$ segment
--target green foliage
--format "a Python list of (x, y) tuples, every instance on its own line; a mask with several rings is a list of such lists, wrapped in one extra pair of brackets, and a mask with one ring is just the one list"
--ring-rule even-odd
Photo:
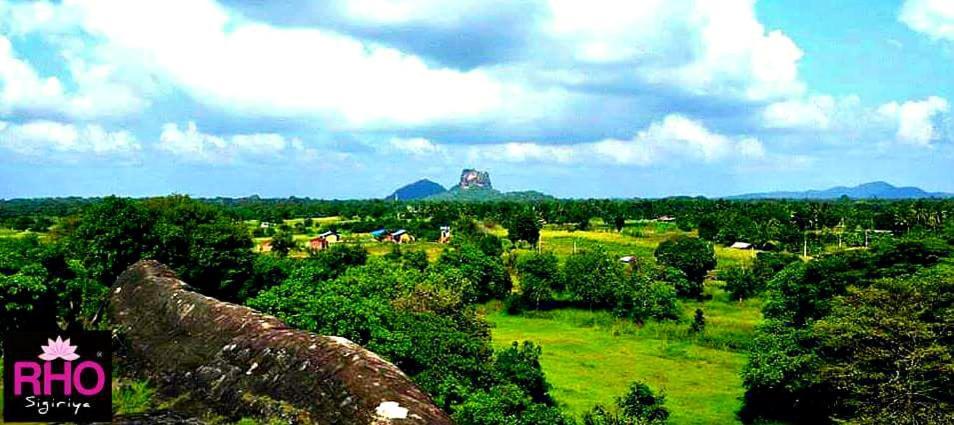
[(678, 319), (679, 315), (676, 290), (671, 284), (663, 281), (655, 280), (647, 275), (633, 272), (620, 286), (616, 291), (615, 298), (614, 314), (618, 317), (625, 317), (637, 322), (641, 323), (650, 318), (661, 320), (669, 320)]
[[(701, 239), (685, 236), (678, 236), (662, 242), (655, 250), (654, 255), (659, 263), (677, 268), (685, 273), (690, 282), (701, 283), (708, 272), (716, 266), (715, 252), (711, 244)], [(701, 296), (701, 286), (697, 288), (691, 288), (690, 293), (682, 293), (679, 295), (692, 296)]]
[[(130, 265), (143, 258), (144, 253), (148, 251), (152, 240), (165, 245), (173, 256), (187, 249), (186, 234), (177, 234), (171, 229), (155, 238), (151, 234), (153, 219), (143, 205), (131, 200), (109, 196), (101, 202), (88, 208), (81, 217), (79, 225), (70, 237), (71, 250), (77, 253), (94, 279), (108, 287)], [(163, 236), (171, 238), (175, 235), (175, 240), (164, 240)]]
[(287, 257), (292, 250), (297, 249), (297, 245), (294, 240), (294, 237), (291, 231), (280, 228), (271, 239), (271, 251), (280, 257)]
[(238, 295), (238, 299), (247, 299), (253, 297), (261, 291), (270, 287), (277, 285), (287, 278), (291, 273), (295, 265), (294, 260), (274, 256), (264, 255), (254, 256), (251, 278), (242, 286), (242, 289)]
[(567, 258), (564, 268), (564, 282), (569, 293), (578, 301), (586, 304), (591, 307), (610, 307), (614, 304), (616, 291), (621, 285), (625, 277), (623, 268), (617, 260), (606, 253), (604, 249), (600, 247), (595, 249), (582, 251)]
[(508, 234), (510, 239), (514, 241), (526, 241), (535, 246), (539, 240), (541, 225), (537, 214), (531, 209), (524, 209), (514, 213), (510, 218), (510, 222), (508, 226)]
[[(881, 308), (891, 311), (905, 311), (892, 298), (877, 291), (882, 283), (871, 284), (884, 277), (901, 276), (935, 264), (948, 248), (931, 241), (903, 241), (883, 243), (868, 251), (848, 251), (819, 257), (807, 263), (797, 262), (791, 263), (769, 281), (763, 312), (767, 320), (758, 330), (748, 364), (743, 372), (744, 383), (747, 388), (744, 417), (768, 416), (813, 421), (821, 420), (844, 409), (839, 403), (851, 403), (840, 399), (847, 383), (825, 375), (822, 371), (843, 370), (877, 352), (880, 345), (876, 344), (857, 353), (859, 360), (822, 347), (823, 341), (832, 346), (833, 342), (824, 332), (846, 336), (845, 344), (859, 343), (846, 337), (853, 336), (866, 344), (884, 340), (889, 333), (877, 326), (861, 327), (865, 322), (859, 317), (849, 315), (844, 305), (846, 298), (855, 292), (857, 299), (874, 299), (868, 310), (859, 302), (851, 305), (856, 309), (882, 319), (882, 325), (889, 328), (906, 326), (896, 321), (898, 317), (887, 315)], [(849, 335), (838, 326), (850, 326), (859, 334)], [(906, 378), (903, 385), (914, 385), (916, 380)], [(853, 379), (866, 379), (860, 372)], [(854, 322), (843, 318), (847, 316), (859, 320)], [(850, 350), (850, 346), (838, 350)], [(832, 324), (814, 326), (818, 323)]]
[(583, 416), (583, 425), (660, 425), (667, 424), (669, 419), (669, 410), (664, 406), (666, 398), (662, 395), (655, 395), (648, 385), (638, 381), (631, 384), (626, 394), (616, 399), (616, 405), (618, 413), (611, 412), (601, 405), (597, 405)]
[(18, 331), (49, 331), (80, 328), (92, 321), (101, 306), (101, 301), (107, 289), (89, 278), (86, 272), (78, 262), (68, 260), (63, 246), (56, 244), (42, 244), (35, 236), (19, 239), (0, 239), (0, 334), (5, 335)]
[(515, 384), (526, 392), (534, 402), (549, 404), (554, 403), (549, 394), (550, 387), (547, 382), (540, 365), (539, 360), (542, 353), (542, 348), (528, 341), (524, 341), (522, 345), (514, 341), (511, 347), (497, 352), (494, 364), (494, 369), (497, 381)]
[(625, 216), (621, 215), (616, 215), (613, 219), (613, 225), (617, 232), (621, 232), (625, 225), (626, 220)]
[(477, 247), (467, 241), (457, 241), (452, 245), (445, 249), (435, 264), (439, 267), (450, 267), (459, 269), (464, 275), (471, 279), (477, 292), (477, 301), (485, 301), (491, 299), (504, 299), (512, 290), (512, 281), (500, 257), (491, 257), (487, 255)]
[(815, 324), (813, 329), (819, 339), (824, 362), (820, 369), (820, 379), (828, 386), (837, 390), (838, 402), (834, 409), (837, 419), (865, 424), (899, 423), (942, 423), (954, 417), (954, 349), (951, 332), (954, 327), (954, 272), (944, 276), (934, 273), (922, 273), (913, 278), (901, 280), (882, 280), (866, 288), (851, 288), (846, 295), (835, 300), (831, 314)]
[(698, 334), (704, 332), (706, 324), (704, 313), (701, 308), (697, 308), (694, 314), (693, 321), (690, 326), (690, 332)]
[[(560, 417), (559, 413), (546, 405), (549, 401), (548, 388), (539, 366), (540, 349), (532, 344), (513, 347), (494, 356), (486, 323), (478, 317), (472, 304), (476, 298), (475, 283), (469, 279), (473, 268), (432, 266), (423, 271), (406, 267), (395, 267), (391, 259), (374, 259), (362, 266), (353, 266), (331, 279), (321, 264), (305, 264), (280, 285), (265, 290), (249, 301), (251, 307), (276, 315), (293, 326), (322, 334), (342, 336), (363, 345), (393, 362), (429, 393), (440, 406), (456, 413), (461, 423), (532, 423), (535, 417)], [(469, 247), (472, 255), (487, 259), (477, 248)]]
[(541, 404), (532, 403), (531, 399), (517, 385), (499, 385), (486, 390), (482, 390), (468, 395), (467, 399), (456, 408), (453, 417), (456, 424), (463, 425), (536, 425), (540, 424), (565, 425), (570, 425), (574, 422), (562, 414), (558, 408)]
[(520, 278), (521, 301), (526, 306), (538, 308), (552, 301), (554, 292), (563, 288), (557, 257), (551, 253), (544, 253), (532, 252), (518, 258), (517, 268)]
[(718, 278), (726, 283), (725, 288), (731, 298), (737, 300), (741, 300), (749, 298), (757, 294), (762, 289), (760, 282), (752, 271), (742, 266), (733, 266), (719, 272)]
[(154, 404), (154, 398), (156, 390), (150, 385), (148, 381), (133, 381), (129, 382), (122, 382), (112, 391), (112, 399), (113, 413), (116, 415), (126, 415), (142, 413), (151, 409)]
[(251, 251), (251, 241), (244, 226), (223, 216), (220, 211), (209, 205), (179, 195), (140, 202), (123, 198), (109, 197), (85, 210), (76, 227), (68, 236), (69, 249), (77, 255), (94, 280), (106, 286), (111, 285), (122, 271), (140, 259), (153, 258), (171, 267), (184, 279), (205, 294), (228, 300), (237, 300), (251, 274), (254, 255)]

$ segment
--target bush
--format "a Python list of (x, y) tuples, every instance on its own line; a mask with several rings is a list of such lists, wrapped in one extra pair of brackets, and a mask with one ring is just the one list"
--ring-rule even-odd
[(601, 405), (597, 405), (583, 416), (583, 425), (662, 425), (668, 423), (669, 411), (664, 405), (666, 398), (662, 395), (655, 395), (649, 386), (638, 381), (631, 384), (626, 394), (616, 399), (616, 405), (618, 413), (611, 412)]

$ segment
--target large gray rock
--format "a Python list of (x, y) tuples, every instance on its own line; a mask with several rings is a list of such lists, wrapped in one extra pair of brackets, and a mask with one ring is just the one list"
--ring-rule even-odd
[(396, 367), (375, 354), (343, 338), (318, 335), (290, 328), (278, 319), (245, 307), (220, 301), (194, 292), (167, 267), (154, 261), (141, 261), (123, 272), (112, 289), (110, 311), (116, 324), (120, 358), (158, 384), (161, 390), (174, 395), (187, 394), (220, 414), (232, 417), (251, 416), (277, 417), (291, 423), (354, 424), (451, 424), (449, 417), (433, 404), (431, 400)]

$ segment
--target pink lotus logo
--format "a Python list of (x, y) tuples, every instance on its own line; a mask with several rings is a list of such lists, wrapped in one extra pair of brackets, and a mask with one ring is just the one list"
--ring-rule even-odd
[(70, 345), (70, 339), (63, 340), (59, 335), (55, 341), (48, 339), (48, 345), (40, 345), (43, 353), (38, 356), (41, 360), (52, 361), (58, 359), (62, 359), (66, 361), (72, 361), (77, 359), (80, 357), (75, 353), (77, 346)]

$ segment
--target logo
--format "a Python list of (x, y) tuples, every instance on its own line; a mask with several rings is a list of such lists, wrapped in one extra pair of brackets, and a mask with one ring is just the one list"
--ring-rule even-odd
[(111, 422), (111, 344), (109, 332), (95, 331), (53, 335), (28, 333), (8, 335), (4, 340), (3, 379), (3, 418), (5, 422)]

